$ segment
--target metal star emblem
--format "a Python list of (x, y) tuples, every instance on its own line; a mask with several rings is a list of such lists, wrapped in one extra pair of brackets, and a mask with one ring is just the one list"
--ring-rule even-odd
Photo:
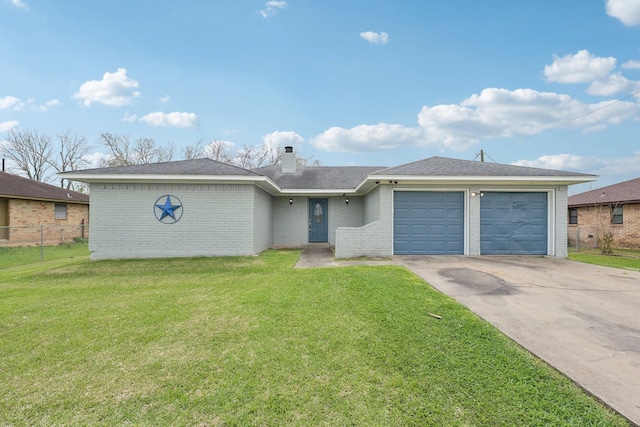
[[(167, 196), (162, 196), (156, 200), (155, 207), (155, 214), (158, 220), (164, 223), (175, 223), (181, 218), (182, 214), (182, 204), (178, 198), (174, 196), (166, 195)], [(161, 201), (164, 199), (164, 202)]]

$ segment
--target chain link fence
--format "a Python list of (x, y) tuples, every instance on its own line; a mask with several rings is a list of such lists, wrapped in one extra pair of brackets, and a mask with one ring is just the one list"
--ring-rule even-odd
[(594, 226), (587, 226), (585, 227), (570, 227), (568, 230), (568, 247), (577, 250), (598, 249), (598, 229)]
[(83, 256), (89, 255), (88, 244), (88, 224), (79, 224), (77, 225), (49, 225), (27, 226), (0, 226), (0, 268), (6, 268), (14, 266), (42, 262), (50, 260)]

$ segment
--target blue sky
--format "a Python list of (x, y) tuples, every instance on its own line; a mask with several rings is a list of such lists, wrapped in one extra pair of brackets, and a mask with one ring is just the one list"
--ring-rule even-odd
[(458, 0), (437, 1), (387, 0), (186, 1), (140, 0), (80, 1), (0, 0), (0, 142), (12, 126), (54, 135), (69, 130), (85, 136), (93, 145), (94, 159), (106, 151), (97, 144), (101, 132), (155, 139), (159, 145), (173, 144), (177, 151), (202, 139), (224, 141), (231, 152), (245, 145), (293, 145), (299, 155), (321, 161), (321, 165), (396, 165), (436, 155), (473, 160), (482, 149), (488, 161), (599, 174), (599, 182), (573, 187), (572, 193), (640, 177), (640, 0), (539, 0), (534, 2)]

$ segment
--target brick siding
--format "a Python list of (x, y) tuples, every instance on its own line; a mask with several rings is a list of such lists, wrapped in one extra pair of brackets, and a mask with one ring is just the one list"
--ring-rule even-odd
[(12, 227), (9, 234), (9, 240), (24, 242), (39, 242), (41, 238), (41, 232), (39, 226), (43, 226), (44, 236), (44, 242), (48, 244), (58, 243), (70, 240), (76, 237), (89, 237), (88, 227), (83, 231), (80, 225), (84, 223), (88, 225), (89, 219), (89, 206), (85, 204), (67, 203), (67, 219), (55, 219), (55, 202), (19, 199), (8, 199), (8, 226)]
[[(577, 207), (578, 213), (578, 224), (568, 224), (568, 241), (571, 246), (591, 247), (595, 247), (597, 242), (595, 240), (601, 236), (603, 229), (611, 230), (613, 234), (614, 238), (612, 246), (615, 248), (621, 248), (640, 249), (640, 204), (626, 204), (621, 206), (623, 207), (623, 224), (610, 224), (610, 211), (611, 209), (609, 205), (597, 206)], [(568, 216), (562, 219), (568, 223)], [(579, 245), (576, 241), (579, 235), (580, 239)]]

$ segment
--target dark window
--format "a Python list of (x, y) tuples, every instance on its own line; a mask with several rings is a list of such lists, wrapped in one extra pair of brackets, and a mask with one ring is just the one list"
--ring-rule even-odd
[(574, 208), (570, 208), (569, 211), (569, 224), (578, 224), (578, 209)]
[(611, 223), (614, 224), (623, 224), (623, 207), (621, 206), (612, 206), (611, 209)]
[(67, 219), (67, 205), (63, 203), (56, 203), (55, 206), (55, 219)]

